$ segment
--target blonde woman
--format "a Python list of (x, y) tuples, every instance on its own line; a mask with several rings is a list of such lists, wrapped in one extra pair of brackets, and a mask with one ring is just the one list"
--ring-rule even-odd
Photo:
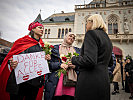
[(111, 41), (108, 36), (106, 32), (107, 29), (105, 24), (101, 16), (97, 14), (94, 14), (87, 19), (86, 32), (83, 44), (81, 50), (81, 55), (77, 57), (76, 56), (72, 57), (72, 64), (80, 66), (79, 67), (79, 75), (76, 90), (76, 100), (110, 100), (110, 85), (108, 71), (108, 65), (111, 58), (112, 50), (112, 45)]

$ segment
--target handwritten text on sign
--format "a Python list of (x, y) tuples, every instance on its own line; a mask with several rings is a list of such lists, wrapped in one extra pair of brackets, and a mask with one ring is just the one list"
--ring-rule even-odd
[(15, 72), (16, 80), (17, 84), (20, 84), (21, 83), (37, 77), (38, 77), (47, 73), (49, 73), (49, 70), (47, 60), (45, 60), (45, 54), (42, 50), (42, 52), (29, 53), (25, 54), (14, 55), (13, 57), (13, 61), (14, 60), (18, 61), (18, 64), (16, 68), (15, 67)]

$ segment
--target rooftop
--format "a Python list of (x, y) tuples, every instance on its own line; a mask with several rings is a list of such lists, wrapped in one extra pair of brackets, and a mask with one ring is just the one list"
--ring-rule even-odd
[(76, 13), (67, 13), (61, 12), (63, 13), (54, 14), (50, 16), (41, 22), (46, 23), (52, 23), (55, 22), (53, 23), (58, 22), (74, 22), (75, 14)]

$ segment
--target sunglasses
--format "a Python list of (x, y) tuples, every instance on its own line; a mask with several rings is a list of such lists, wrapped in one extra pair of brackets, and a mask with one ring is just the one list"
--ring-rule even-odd
[(88, 20), (89, 22), (93, 22), (93, 20)]

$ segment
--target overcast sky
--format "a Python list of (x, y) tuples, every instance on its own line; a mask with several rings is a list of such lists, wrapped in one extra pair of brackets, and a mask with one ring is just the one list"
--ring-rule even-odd
[(28, 34), (28, 25), (35, 20), (37, 16), (40, 12), (40, 8), (42, 10), (41, 12), (41, 16), (43, 20), (50, 16), (51, 15), (55, 13), (61, 13), (61, 11), (64, 11), (66, 13), (70, 12), (74, 12), (74, 5), (84, 4), (84, 1), (87, 5), (92, 0), (0, 0), (0, 32), (2, 32), (1, 38), (2, 38), (11, 42), (13, 42), (17, 39), (23, 36)]

